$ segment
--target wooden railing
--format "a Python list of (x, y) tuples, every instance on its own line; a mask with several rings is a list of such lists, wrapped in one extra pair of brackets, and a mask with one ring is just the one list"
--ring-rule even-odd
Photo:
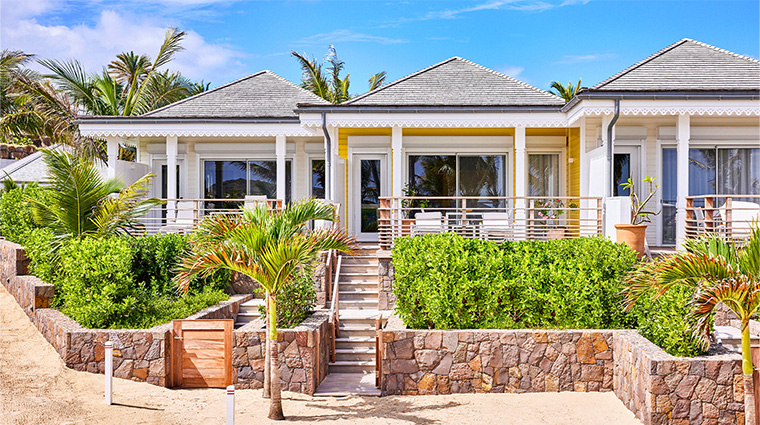
[(339, 336), (340, 321), (339, 312), (339, 284), (342, 261), (342, 255), (338, 255), (337, 260), (337, 264), (335, 274), (333, 280), (333, 284), (331, 304), (328, 322), (331, 334), (331, 345), (330, 349), (331, 353), (331, 360), (335, 362), (335, 350), (336, 340)]
[(602, 234), (602, 199), (597, 197), (380, 197), (378, 229), (381, 248), (389, 249), (397, 237), (436, 233), (451, 232), (467, 237), (498, 241), (511, 240), (545, 240), (570, 238)]
[(707, 234), (716, 234), (728, 240), (743, 240), (749, 237), (751, 226), (755, 220), (760, 226), (760, 195), (706, 195), (702, 196), (686, 196), (686, 237), (697, 237)]

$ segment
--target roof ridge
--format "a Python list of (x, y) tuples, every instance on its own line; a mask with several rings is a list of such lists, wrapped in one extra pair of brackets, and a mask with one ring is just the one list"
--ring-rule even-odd
[(444, 64), (460, 58), (456, 56), (454, 56), (447, 59), (419, 70), (413, 73), (407, 75), (370, 91), (341, 103), (341, 105), (346, 105), (351, 104), (356, 101), (360, 100), (370, 95), (386, 89), (392, 86), (394, 86), (403, 81), (405, 81), (422, 73), (426, 72), (440, 66)]
[(456, 58), (458, 59), (478, 67), (499, 76), (517, 83), (525, 87), (556, 98), (564, 101), (564, 99), (548, 91), (539, 88), (520, 80), (497, 71), (474, 62), (467, 59), (461, 58)]
[(303, 91), (313, 97), (321, 101), (327, 102), (328, 101), (322, 98), (310, 91), (289, 80), (270, 70), (263, 70), (262, 73), (270, 74), (275, 77), (290, 85)]
[(248, 75), (214, 88), (197, 94), (192, 96), (164, 106), (160, 108), (152, 110), (140, 116), (150, 116), (156, 113), (177, 105), (182, 104), (186, 102), (197, 98), (217, 91), (243, 81), (257, 76), (267, 72), (266, 70), (262, 70), (257, 72), (253, 74)]
[(617, 73), (597, 84), (591, 87), (591, 89), (598, 89), (606, 85), (650, 61), (656, 58), (682, 44), (690, 40), (691, 39), (684, 38), (663, 48), (647, 57), (639, 61)]
[(689, 41), (702, 46), (708, 48), (712, 49), (721, 53), (727, 54), (732, 56), (752, 62), (760, 64), (760, 60), (744, 55), (740, 54), (724, 49), (699, 41), (691, 39), (686, 38), (683, 40)]

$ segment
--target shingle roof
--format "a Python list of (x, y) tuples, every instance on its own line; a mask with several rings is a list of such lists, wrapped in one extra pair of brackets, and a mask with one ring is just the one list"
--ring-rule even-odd
[(564, 104), (564, 100), (550, 93), (462, 58), (454, 57), (407, 76), (343, 103), (342, 105), (367, 106), (560, 106)]
[(330, 104), (328, 102), (272, 72), (265, 70), (180, 101), (174, 103), (142, 115), (143, 117), (164, 118), (298, 118), (294, 111), (298, 103)]
[(594, 86), (590, 90), (630, 91), (731, 90), (760, 90), (760, 61), (690, 39), (682, 39)]

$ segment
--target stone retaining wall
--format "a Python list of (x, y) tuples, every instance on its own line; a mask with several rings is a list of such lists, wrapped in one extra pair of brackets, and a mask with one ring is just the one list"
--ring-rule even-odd
[(613, 376), (612, 331), (453, 330), (436, 331), (420, 330), (383, 331), (382, 368), (383, 377), (381, 390), (383, 394), (440, 394), (482, 392), (508, 392), (513, 393), (567, 391), (612, 391)]
[[(330, 340), (329, 342), (328, 312), (317, 312), (293, 329), (282, 329), (278, 331), (278, 343), (281, 384), (283, 390), (313, 395), (318, 386), (327, 374)], [(266, 334), (264, 321), (258, 320), (248, 324), (233, 332), (235, 344), (233, 351), (233, 365), (237, 370), (237, 388), (262, 388), (264, 379), (265, 347)]]
[(378, 309), (383, 310), (392, 310), (395, 308), (396, 296), (393, 291), (394, 273), (394, 267), (393, 265), (390, 251), (379, 251), (377, 255), (379, 267), (378, 274)]
[(740, 354), (685, 358), (680, 358), (669, 355), (635, 331), (616, 331), (613, 346), (615, 371), (614, 376), (614, 389), (617, 396), (645, 425), (730, 424), (744, 424), (744, 396)]

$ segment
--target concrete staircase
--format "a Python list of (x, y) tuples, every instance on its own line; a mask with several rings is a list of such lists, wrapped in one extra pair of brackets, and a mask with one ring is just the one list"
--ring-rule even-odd
[(329, 364), (329, 374), (318, 388), (315, 395), (321, 396), (364, 395), (380, 396), (380, 392), (375, 386), (375, 351), (376, 320), (379, 314), (378, 307), (378, 260), (376, 254), (379, 247), (375, 245), (361, 245), (353, 256), (343, 256), (341, 264), (339, 287), (339, 336), (336, 340), (336, 352), (335, 361)]
[(266, 302), (264, 299), (259, 299), (255, 298), (240, 304), (239, 312), (236, 318), (235, 327), (240, 327), (254, 320), (258, 319), (261, 315), (259, 311), (259, 306), (264, 306)]

